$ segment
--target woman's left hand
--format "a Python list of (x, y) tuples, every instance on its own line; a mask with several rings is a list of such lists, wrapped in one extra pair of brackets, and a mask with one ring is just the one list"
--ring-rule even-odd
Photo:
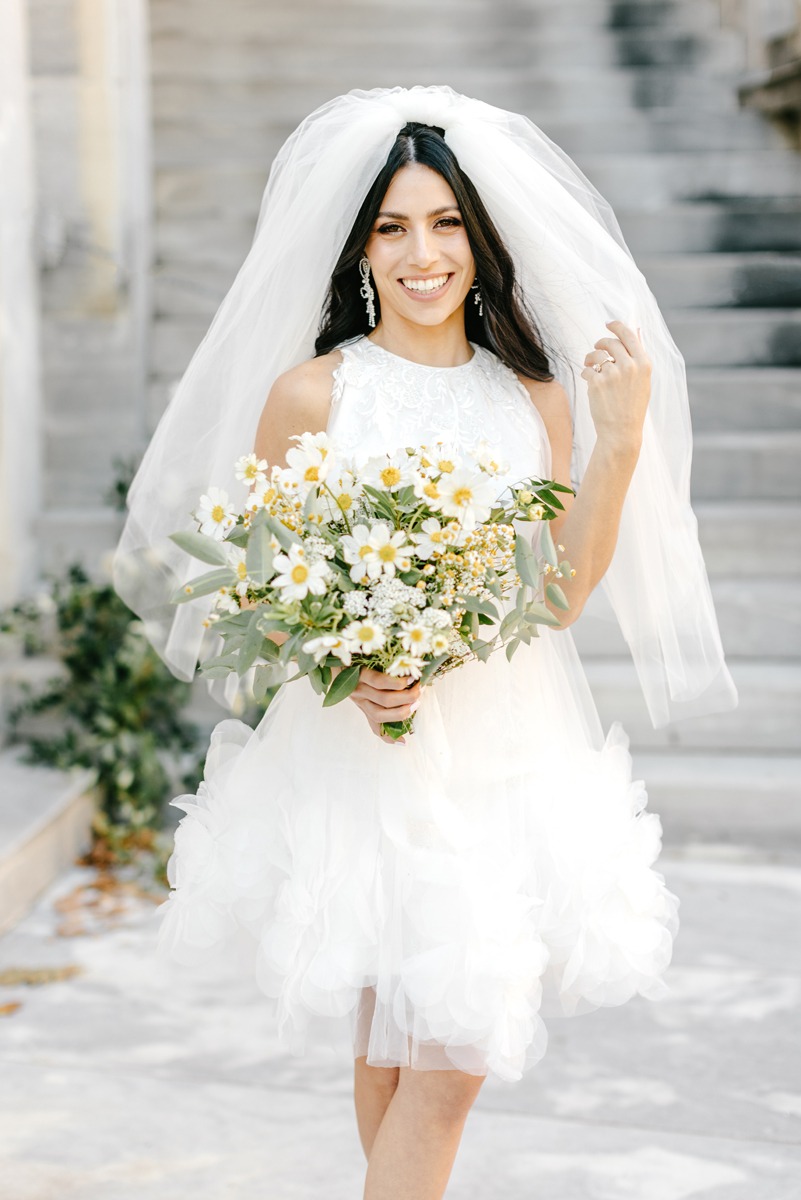
[(581, 374), (587, 382), (591, 415), (596, 429), (598, 440), (615, 449), (638, 451), (641, 444), (643, 426), (650, 397), (651, 383), (651, 364), (638, 334), (621, 321), (615, 320), (606, 324), (615, 336), (600, 338), (585, 358), (585, 367)]

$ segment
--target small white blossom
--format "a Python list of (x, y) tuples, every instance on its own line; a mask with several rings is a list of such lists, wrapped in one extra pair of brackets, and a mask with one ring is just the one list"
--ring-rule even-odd
[(404, 449), (391, 454), (372, 457), (364, 464), (361, 474), (363, 481), (377, 489), (389, 492), (395, 492), (413, 481), (413, 464)]
[(431, 517), (422, 522), (421, 532), (410, 535), (416, 546), (416, 553), (418, 558), (426, 560), (445, 551), (447, 547), (449, 540), (437, 518)]
[(328, 439), (326, 433), (314, 434), (305, 433), (301, 435), (293, 435), (292, 439), (300, 443), (286, 453), (286, 461), (289, 467), (296, 471), (302, 483), (310, 487), (322, 482), (325, 478), (331, 463)]
[(358, 590), (354, 590), (345, 594), (342, 604), (344, 610), (350, 617), (360, 617), (366, 615), (368, 608), (368, 598), (365, 592)]
[(411, 654), (399, 654), (386, 669), (386, 674), (398, 677), (408, 676), (415, 679), (420, 677), (422, 670), (425, 665), (423, 661)]
[(375, 621), (366, 619), (350, 623), (346, 628), (345, 636), (354, 649), (366, 653), (381, 649), (386, 642), (386, 633), (383, 627)]
[(430, 647), (431, 639), (430, 631), (423, 623), (419, 622), (402, 622), (401, 627), (400, 641), (405, 650), (419, 657), (427, 653)]
[(319, 664), (328, 654), (332, 654), (342, 661), (344, 666), (350, 666), (352, 659), (353, 645), (340, 635), (323, 635), (304, 643), (302, 647), (303, 651), (313, 656)]
[(235, 462), (235, 470), (236, 478), (250, 485), (256, 485), (260, 487), (266, 484), (267, 480), (266, 472), (268, 465), (266, 460), (257, 458), (255, 452), (241, 457)]
[(194, 515), (200, 526), (200, 532), (221, 540), (226, 532), (233, 527), (236, 522), (236, 509), (230, 502), (227, 492), (222, 489), (214, 487), (209, 487), (208, 492), (201, 496), (198, 510)]
[(303, 547), (293, 543), (288, 554), (277, 555), (274, 564), (279, 573), (273, 581), (273, 586), (280, 589), (282, 600), (301, 600), (309, 594), (324, 594), (327, 588), (329, 569), (324, 559), (311, 563), (307, 560)]
[(497, 484), (494, 479), (483, 472), (467, 468), (460, 468), (449, 475), (443, 476), (440, 481), (440, 489), (442, 493), (442, 510), (445, 515), (459, 519), (464, 534), (473, 530), (477, 523), (483, 522), (488, 518), (497, 494)]

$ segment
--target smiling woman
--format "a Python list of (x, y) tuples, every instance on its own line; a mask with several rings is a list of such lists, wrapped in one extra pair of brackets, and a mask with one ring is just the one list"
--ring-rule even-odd
[[(568, 628), (602, 579), (634, 654), (655, 724), (737, 701), (723, 658), (688, 494), (689, 423), (682, 360), (603, 200), (565, 157), (525, 119), (437, 87), (350, 93), (311, 114), (281, 151), (267, 188), (252, 252), (175, 399), (134, 490), (127, 549), (144, 547), (153, 573), (153, 529), (185, 505), (252, 448), (302, 510), (309, 469), (350, 512), (345, 565), (336, 583), (346, 597), (320, 651), (370, 650), (398, 618), (410, 638), (399, 676), (362, 666), (349, 700), (325, 707), (305, 676), (282, 686), (255, 731), (229, 718), (215, 728), (199, 795), (173, 801), (184, 810), (170, 867), (171, 895), (161, 914), (160, 947), (170, 960), (250, 974), (274, 1004), (281, 1042), (295, 1054), (331, 1041), (346, 1023), (353, 1052), (356, 1118), (368, 1165), (364, 1200), (440, 1200), (468, 1113), (486, 1074), (514, 1082), (542, 1058), (548, 1044), (543, 1015), (570, 1016), (641, 996), (660, 999), (678, 925), (678, 902), (655, 867), (662, 829), (632, 768), (626, 733), (616, 720), (605, 735)], [(427, 576), (411, 576), (404, 520), (374, 521), (356, 486), (420, 489), (432, 460), (438, 471), (422, 542), (447, 573), (467, 508), (478, 523), (519, 480), (552, 479), (578, 489), (553, 525), (575, 575), (560, 581), (570, 609), (525, 638), (513, 658), (489, 653), (423, 684), (412, 641), (432, 634), (416, 617)], [(185, 604), (160, 644), (171, 662), (194, 666), (199, 621)], [(315, 602), (308, 564), (290, 550), (279, 562), (285, 589), (297, 588), (297, 620), (308, 629), (306, 604)], [(415, 713), (414, 736), (390, 740), (381, 728)], [(509, 616), (517, 616), (530, 546), (522, 553)]]

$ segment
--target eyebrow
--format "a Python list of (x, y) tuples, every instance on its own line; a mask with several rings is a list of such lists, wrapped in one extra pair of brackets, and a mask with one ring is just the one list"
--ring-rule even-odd
[[(447, 205), (431, 211), (426, 215), (429, 219), (443, 214), (447, 212), (455, 211), (459, 211), (458, 205)], [(396, 212), (392, 212), (382, 211), (377, 214), (377, 218), (390, 218), (407, 221), (410, 219), (407, 215)]]

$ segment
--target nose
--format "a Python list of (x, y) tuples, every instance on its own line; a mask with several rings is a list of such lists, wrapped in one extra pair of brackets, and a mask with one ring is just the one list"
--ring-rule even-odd
[(438, 257), (436, 246), (430, 236), (429, 232), (425, 227), (413, 231), (409, 246), (408, 255), (410, 266), (426, 270)]

